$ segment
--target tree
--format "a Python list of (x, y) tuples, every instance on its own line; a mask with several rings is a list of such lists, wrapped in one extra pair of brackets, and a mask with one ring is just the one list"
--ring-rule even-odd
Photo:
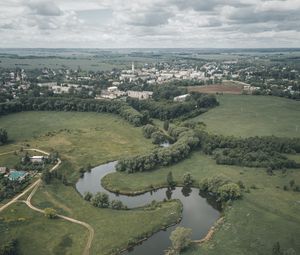
[(272, 255), (281, 255), (282, 254), (280, 244), (281, 243), (277, 242), (273, 245), (272, 251)]
[(192, 229), (188, 228), (181, 227), (177, 227), (174, 231), (171, 232), (170, 239), (172, 243), (172, 247), (174, 251), (179, 253), (182, 249), (183, 249), (190, 245), (191, 241)]
[(174, 187), (176, 184), (174, 181), (173, 176), (171, 171), (170, 171), (167, 176), (167, 183), (170, 187)]
[(168, 131), (169, 127), (169, 121), (167, 120), (165, 121), (164, 122), (164, 126), (163, 124), (164, 130)]
[(16, 239), (14, 239), (6, 243), (0, 247), (0, 254), (3, 255), (17, 255), (18, 253), (18, 249), (17, 249), (18, 244), (18, 240)]
[(168, 139), (168, 138), (165, 134), (160, 131), (155, 131), (157, 132), (153, 132), (151, 135), (152, 143), (155, 144), (160, 144), (167, 141)]
[(229, 183), (220, 187), (218, 190), (219, 197), (220, 201), (225, 201), (239, 199), (237, 198), (241, 197), (241, 192), (240, 188), (237, 184), (233, 183)]
[(124, 209), (126, 208), (122, 202), (123, 201), (117, 200), (112, 200), (111, 203), (111, 208), (114, 209), (119, 210)]
[(96, 206), (94, 207), (104, 208), (108, 208), (109, 206), (109, 198), (108, 194), (107, 194), (103, 192), (98, 192), (91, 200), (92, 205)]
[(93, 196), (94, 195), (90, 192), (85, 192), (84, 195), (84, 199), (87, 201), (91, 201), (91, 200)]
[(193, 181), (192, 177), (190, 173), (185, 173), (183, 177), (183, 182), (184, 186), (188, 186), (192, 185)]
[(0, 128), (0, 144), (4, 144), (7, 143), (8, 139), (8, 135), (6, 130), (2, 128)]
[(44, 214), (47, 218), (52, 219), (53, 219), (57, 218), (57, 211), (55, 209), (51, 208), (45, 208), (44, 210)]
[(295, 185), (295, 181), (293, 180), (292, 179), (289, 183), (291, 188), (292, 187)]
[(45, 184), (49, 184), (51, 181), (51, 177), (52, 177), (50, 172), (47, 168), (43, 173), (42, 176), (42, 180), (43, 180)]

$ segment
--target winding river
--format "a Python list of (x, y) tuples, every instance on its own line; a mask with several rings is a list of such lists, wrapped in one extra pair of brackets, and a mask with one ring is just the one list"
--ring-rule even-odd
[(182, 221), (175, 226), (169, 227), (166, 231), (161, 231), (155, 234), (147, 240), (143, 242), (139, 245), (135, 246), (133, 250), (124, 253), (124, 254), (137, 255), (162, 255), (164, 252), (171, 244), (169, 237), (171, 232), (178, 226), (188, 227), (193, 230), (192, 239), (198, 240), (204, 237), (210, 228), (218, 218), (220, 213), (213, 204), (213, 202), (209, 203), (207, 199), (199, 195), (199, 190), (193, 188), (187, 191), (180, 187), (175, 188), (171, 193), (165, 187), (154, 192), (148, 192), (141, 195), (133, 196), (117, 195), (106, 190), (101, 185), (100, 180), (106, 175), (115, 171), (116, 162), (112, 162), (107, 164), (101, 165), (92, 169), (91, 172), (86, 172), (82, 178), (80, 178), (76, 185), (77, 190), (83, 195), (84, 193), (89, 191), (94, 194), (98, 192), (105, 192), (109, 194), (110, 200), (115, 199), (121, 200), (126, 205), (130, 208), (142, 206), (150, 203), (154, 200), (159, 201), (166, 199), (180, 199), (183, 205)]

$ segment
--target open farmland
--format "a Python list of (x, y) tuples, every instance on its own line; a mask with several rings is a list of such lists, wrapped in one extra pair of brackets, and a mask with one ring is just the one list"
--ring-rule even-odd
[(192, 86), (188, 87), (188, 92), (194, 92), (203, 93), (214, 94), (218, 93), (227, 94), (241, 94), (243, 90), (243, 86), (241, 85), (236, 85), (217, 84), (213, 85), (209, 85), (197, 86)]
[(217, 97), (221, 105), (206, 113), (195, 118), (194, 120), (204, 122), (207, 126), (207, 130), (213, 133), (225, 135), (229, 135), (246, 137), (257, 136), (268, 136), (273, 135), (281, 137), (300, 137), (300, 102), (282, 98), (266, 96), (229, 95), (221, 95)]

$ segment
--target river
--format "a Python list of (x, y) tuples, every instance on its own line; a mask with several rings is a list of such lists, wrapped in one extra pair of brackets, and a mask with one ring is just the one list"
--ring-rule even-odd
[(116, 162), (113, 162), (101, 165), (92, 169), (91, 172), (86, 172), (83, 177), (79, 179), (76, 185), (77, 189), (83, 196), (85, 192), (90, 192), (94, 194), (98, 192), (106, 192), (109, 196), (111, 200), (116, 199), (122, 201), (123, 204), (131, 208), (142, 206), (150, 203), (154, 200), (158, 201), (162, 201), (165, 199), (180, 199), (183, 205), (182, 221), (175, 226), (170, 227), (165, 231), (161, 231), (155, 234), (147, 240), (143, 242), (139, 245), (135, 246), (133, 250), (124, 253), (124, 254), (137, 255), (162, 255), (164, 252), (171, 244), (169, 237), (171, 232), (178, 226), (187, 227), (193, 229), (192, 239), (198, 240), (204, 237), (207, 233), (209, 229), (220, 216), (220, 212), (213, 206), (213, 202), (209, 203), (207, 199), (201, 196), (198, 189), (192, 188), (189, 190), (185, 190), (181, 187), (176, 188), (170, 192), (166, 187), (153, 192), (148, 192), (141, 195), (133, 196), (117, 195), (104, 189), (101, 184), (100, 180), (106, 175), (115, 171)]

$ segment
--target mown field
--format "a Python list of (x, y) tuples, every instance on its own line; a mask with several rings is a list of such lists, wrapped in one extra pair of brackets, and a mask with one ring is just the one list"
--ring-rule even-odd
[(218, 96), (219, 103), (221, 105), (195, 118), (195, 120), (204, 122), (207, 126), (208, 131), (219, 134), (247, 137), (254, 136), (266, 136), (273, 135), (281, 137), (300, 137), (300, 102), (298, 101), (275, 97), (267, 96), (226, 95)]

